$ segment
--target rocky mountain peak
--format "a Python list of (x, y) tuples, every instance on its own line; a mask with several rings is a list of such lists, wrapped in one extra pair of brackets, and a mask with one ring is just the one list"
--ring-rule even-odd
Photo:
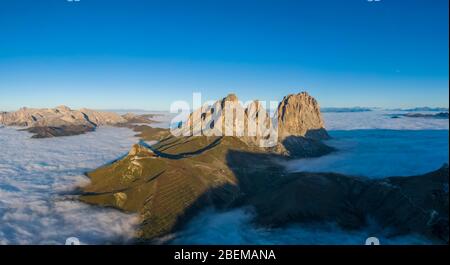
[(55, 109), (55, 110), (65, 112), (70, 112), (71, 110), (70, 108), (64, 105), (59, 105), (61, 106), (57, 106)]
[(236, 94), (232, 93), (229, 94), (222, 100), (225, 101), (238, 102), (238, 98)]
[(291, 94), (283, 98), (278, 107), (278, 133), (281, 138), (285, 138), (289, 136), (302, 136), (314, 138), (325, 139), (329, 137), (324, 128), (325, 126), (320, 110), (320, 106), (316, 100), (306, 92), (302, 92), (297, 94)]
[(281, 142), (288, 137), (292, 136), (297, 137), (304, 137), (318, 139), (325, 139), (329, 137), (324, 128), (324, 123), (320, 112), (320, 108), (316, 100), (305, 92), (289, 95), (283, 98), (277, 109), (277, 116), (270, 117), (269, 112), (265, 110), (264, 105), (259, 101), (254, 101), (246, 106), (240, 105), (238, 98), (235, 94), (231, 94), (209, 106), (195, 110), (183, 124), (179, 129), (180, 134), (185, 135), (193, 135), (198, 136), (202, 135), (211, 136), (232, 136), (239, 137), (243, 142), (254, 144), (261, 146), (261, 141), (271, 145), (277, 142)]
[(226, 96), (226, 97), (221, 100), (221, 106), (223, 110), (225, 108), (226, 103), (230, 104), (235, 105), (239, 102), (238, 97), (233, 93), (231, 93)]
[(128, 156), (134, 157), (139, 156), (143, 157), (150, 156), (154, 156), (153, 152), (149, 149), (139, 144), (134, 144), (128, 154)]

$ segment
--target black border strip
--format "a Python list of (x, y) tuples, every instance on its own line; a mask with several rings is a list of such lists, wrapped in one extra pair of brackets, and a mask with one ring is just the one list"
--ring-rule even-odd
[[(440, 260), (449, 258), (449, 246), (345, 246), (266, 246), (241, 245), (235, 246), (225, 245), (165, 246), (128, 245), (124, 246), (0, 246), (0, 259), (10, 258), (16, 262), (22, 258), (35, 262), (40, 261), (46, 262), (50, 259), (61, 264), (66, 262), (84, 264), (96, 261), (103, 263), (108, 260), (114, 263), (130, 264), (131, 260), (141, 260), (140, 264), (286, 264), (291, 261), (299, 261), (302, 265), (301, 261), (312, 261), (316, 262), (325, 261), (365, 264), (369, 262), (382, 264), (392, 261), (400, 261), (404, 264), (409, 261), (417, 263), (418, 260), (426, 260), (430, 263), (440, 263)], [(174, 260), (175, 253), (181, 251), (208, 251), (209, 255), (217, 253), (221, 250), (229, 251), (237, 251), (239, 257), (240, 250), (252, 252), (273, 251), (276, 259), (221, 259), (209, 257), (204, 263), (200, 260)]]

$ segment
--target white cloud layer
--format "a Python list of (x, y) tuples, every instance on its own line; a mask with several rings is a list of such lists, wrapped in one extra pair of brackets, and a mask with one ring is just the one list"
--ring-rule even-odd
[[(409, 113), (404, 111), (392, 111), (374, 110), (376, 111), (362, 112), (340, 113), (331, 112), (327, 113), (322, 113), (325, 121), (325, 126), (327, 130), (349, 130), (372, 129), (408, 130), (449, 130), (449, 119), (423, 118), (416, 118), (406, 117), (392, 118), (392, 115), (399, 114), (404, 114)], [(420, 112), (431, 114), (438, 112)]]
[(77, 136), (43, 139), (31, 139), (29, 132), (20, 132), (13, 128), (0, 128), (0, 244), (64, 244), (67, 237), (78, 237), (83, 244), (95, 244), (121, 242), (131, 236), (137, 221), (137, 216), (122, 213), (116, 210), (96, 207), (80, 203), (69, 196), (65, 196), (64, 192), (71, 191), (78, 186), (89, 181), (83, 173), (113, 160), (126, 153), (137, 140), (131, 130), (115, 128), (100, 128), (95, 132)]
[(332, 172), (376, 178), (391, 176), (406, 176), (426, 173), (437, 169), (449, 161), (448, 147), (449, 143), (448, 119), (418, 118), (409, 118), (405, 117), (394, 119), (390, 118), (386, 111), (374, 111), (372, 112), (338, 113), (325, 113), (324, 118), (329, 132), (333, 139), (325, 142), (334, 147), (339, 151), (318, 158), (302, 159), (291, 161), (285, 164), (290, 171)]
[(378, 178), (390, 176), (406, 176), (422, 174), (438, 169), (445, 163), (449, 162), (448, 144), (449, 130), (420, 130), (415, 131), (405, 130), (398, 131), (394, 130), (355, 130), (351, 131), (329, 131), (333, 139), (325, 142), (339, 151), (318, 158), (300, 159), (285, 163), (289, 171), (332, 172), (353, 175), (367, 176), (373, 178)]
[(255, 227), (251, 222), (253, 216), (252, 212), (247, 209), (240, 209), (224, 212), (209, 209), (204, 211), (188, 223), (183, 231), (174, 235), (171, 244), (230, 244), (234, 245), (243, 244), (257, 244), (261, 245), (278, 244), (322, 245), (365, 245), (365, 240), (369, 237), (377, 237), (382, 245), (421, 244), (431, 244), (432, 242), (418, 235), (412, 235), (393, 237), (386, 237), (380, 229), (375, 225), (371, 225), (364, 230), (354, 231), (343, 231), (334, 224), (318, 225), (293, 225), (286, 228), (278, 229), (270, 229)]

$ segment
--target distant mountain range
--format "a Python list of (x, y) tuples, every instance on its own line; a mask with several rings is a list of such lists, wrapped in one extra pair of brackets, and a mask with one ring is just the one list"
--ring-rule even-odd
[(156, 114), (154, 115), (160, 114), (164, 114), (168, 113), (168, 111), (154, 110), (136, 109), (98, 109), (97, 111), (107, 112), (111, 112), (116, 113), (121, 115), (129, 113), (140, 114)]
[(426, 111), (437, 112), (448, 112), (449, 110), (448, 108), (438, 107), (417, 107), (413, 108), (402, 108), (388, 109), (386, 110), (395, 111), (403, 111), (414, 112), (418, 112), (422, 111), (422, 112)]
[(122, 115), (112, 112), (98, 111), (84, 108), (79, 110), (74, 110), (66, 106), (59, 106), (55, 108), (36, 109), (24, 107), (14, 112), (0, 112), (0, 125), (24, 127), (24, 129), (34, 134), (33, 138), (43, 138), (63, 136), (69, 136), (82, 134), (86, 132), (94, 131), (99, 126), (125, 126), (132, 123), (151, 123), (151, 115), (137, 115), (129, 113)]
[(374, 107), (325, 107), (320, 109), (323, 113), (332, 112), (340, 113), (351, 112), (367, 112), (377, 110), (396, 111), (417, 112), (448, 112), (449, 110), (448, 108), (440, 107), (426, 107), (404, 108), (398, 108), (386, 109)]
[(410, 113), (402, 114), (389, 114), (390, 117), (395, 119), (400, 117), (415, 118), (423, 118), (442, 119), (449, 119), (449, 113), (447, 112), (441, 112), (433, 114), (427, 114), (415, 112), (408, 112)]
[(374, 110), (372, 108), (362, 107), (341, 107), (343, 108), (335, 107), (324, 107), (326, 108), (321, 108), (321, 110), (323, 113), (332, 112), (339, 112), (337, 113), (346, 112), (366, 112)]

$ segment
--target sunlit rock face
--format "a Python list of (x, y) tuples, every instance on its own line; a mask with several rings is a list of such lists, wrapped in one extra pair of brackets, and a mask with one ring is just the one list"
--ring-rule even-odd
[(6, 112), (0, 113), (0, 124), (11, 126), (42, 127), (81, 126), (85, 126), (94, 127), (104, 125), (113, 125), (126, 122), (124, 118), (115, 113), (96, 111), (87, 109), (73, 110), (66, 106), (59, 106), (53, 109), (49, 108), (43, 109), (22, 108), (14, 112)]
[(262, 147), (275, 147), (276, 150), (284, 151), (283, 143), (287, 138), (298, 137), (320, 140), (327, 139), (328, 135), (324, 128), (324, 122), (321, 115), (319, 106), (316, 100), (305, 92), (297, 94), (292, 94), (284, 97), (282, 101), (274, 109), (275, 115), (270, 115), (263, 103), (256, 100), (244, 105), (235, 94), (230, 94), (226, 97), (210, 105), (206, 105), (192, 112), (186, 121), (180, 124), (173, 132), (178, 135), (189, 136), (232, 136), (237, 137), (245, 143)]
[(0, 113), (0, 124), (8, 126), (17, 126), (26, 127), (26, 130), (34, 134), (32, 138), (45, 138), (65, 136), (72, 136), (94, 131), (98, 126), (109, 125), (115, 125), (124, 124), (128, 121), (123, 117), (115, 113), (96, 111), (87, 109), (73, 110), (66, 106), (59, 106), (53, 109), (48, 108), (44, 109), (38, 109), (22, 108), (15, 112), (6, 112)]
[(323, 139), (327, 139), (328, 135), (325, 130), (325, 125), (320, 110), (320, 106), (316, 100), (306, 92), (303, 92), (298, 94), (292, 94), (284, 97), (278, 107), (278, 134), (281, 139), (284, 139), (290, 136), (302, 136), (310, 138)]

